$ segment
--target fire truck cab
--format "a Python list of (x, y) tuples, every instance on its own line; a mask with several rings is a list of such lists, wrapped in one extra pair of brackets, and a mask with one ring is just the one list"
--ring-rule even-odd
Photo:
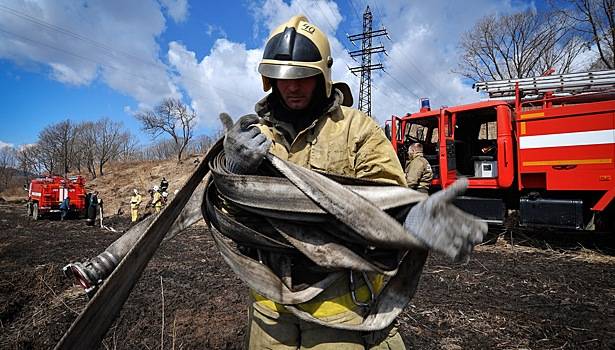
[(406, 163), (408, 146), (416, 141), (423, 145), (424, 155), (433, 168), (432, 192), (445, 187), (461, 176), (469, 179), (469, 191), (455, 204), (490, 223), (503, 224), (507, 217), (514, 213), (522, 226), (537, 226), (583, 230), (602, 230), (613, 231), (615, 211), (612, 201), (615, 195), (615, 70), (482, 83), (474, 84), (489, 94), (489, 100), (463, 105), (432, 110), (426, 105), (418, 112), (400, 117), (394, 116), (387, 123), (386, 129), (402, 164)]
[(85, 184), (85, 179), (81, 176), (71, 176), (66, 178), (59, 176), (48, 176), (31, 180), (28, 190), (27, 214), (36, 221), (44, 215), (48, 215), (54, 213), (60, 213), (60, 205), (65, 198), (69, 197), (69, 215), (82, 217), (81, 216), (85, 215), (86, 206), (85, 199), (86, 195)]

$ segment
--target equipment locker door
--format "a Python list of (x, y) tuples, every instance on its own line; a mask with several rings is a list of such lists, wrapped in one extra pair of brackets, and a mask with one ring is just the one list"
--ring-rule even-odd
[(440, 118), (440, 140), (442, 140), (440, 143), (440, 171), (442, 179), (442, 184), (443, 188), (455, 181), (457, 177), (456, 170), (456, 160), (454, 134), (455, 115), (447, 110), (443, 109)]

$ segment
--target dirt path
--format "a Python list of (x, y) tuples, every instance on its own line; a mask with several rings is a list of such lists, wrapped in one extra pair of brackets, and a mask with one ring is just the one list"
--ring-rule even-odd
[[(399, 319), (400, 329), (408, 349), (615, 349), (615, 240), (609, 237), (531, 233), (532, 240), (518, 233), (501, 237), (496, 244), (480, 246), (468, 264), (453, 264), (435, 255), (430, 257), (416, 295)], [(101, 349), (160, 349), (162, 341), (165, 349), (240, 349), (245, 330), (247, 290), (224, 263), (204, 228), (192, 228), (172, 240), (158, 251), (125, 305), (120, 316), (108, 333)], [(85, 226), (84, 221), (29, 220), (23, 215), (25, 211), (21, 205), (0, 203), (0, 349), (49, 349), (58, 341), (87, 301), (81, 290), (62, 276), (61, 269), (68, 261), (83, 261), (99, 253), (120, 234)], [(129, 227), (126, 218), (115, 218), (106, 223), (120, 230)], [(163, 299), (164, 294), (164, 332), (162, 325)]]

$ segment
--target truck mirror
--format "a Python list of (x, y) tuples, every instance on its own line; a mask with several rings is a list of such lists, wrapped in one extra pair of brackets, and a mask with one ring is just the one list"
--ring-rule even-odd
[(391, 126), (388, 124), (386, 124), (384, 129), (385, 135), (390, 142), (392, 138), (391, 131)]

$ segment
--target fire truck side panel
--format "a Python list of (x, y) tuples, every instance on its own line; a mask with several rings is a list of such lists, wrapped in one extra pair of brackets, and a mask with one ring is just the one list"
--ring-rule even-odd
[(615, 101), (607, 101), (557, 107), (522, 113), (517, 121), (519, 138), (518, 145), (519, 152), (518, 163), (520, 180), (518, 189), (540, 189), (550, 191), (607, 191), (614, 187), (615, 175), (614, 161), (615, 157)]

